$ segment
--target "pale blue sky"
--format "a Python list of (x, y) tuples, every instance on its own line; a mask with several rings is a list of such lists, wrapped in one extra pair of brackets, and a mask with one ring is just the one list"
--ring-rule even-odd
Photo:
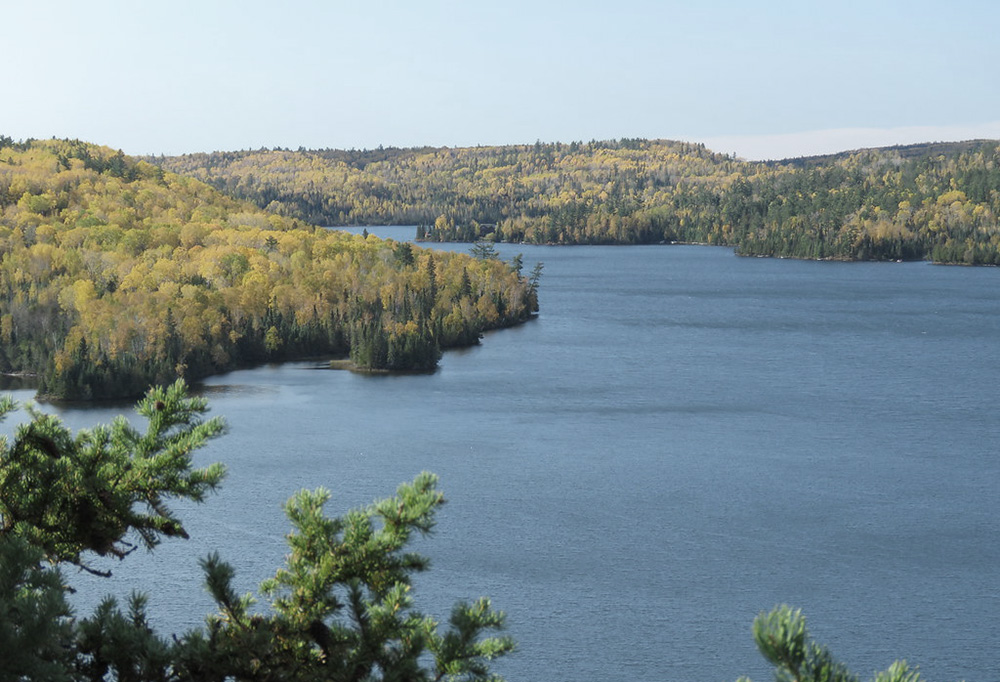
[(16, 138), (75, 137), (140, 154), (284, 147), (460, 146), (638, 137), (703, 141), (711, 148), (751, 158), (776, 157), (893, 143), (1000, 136), (1000, 4), (994, 0), (780, 1), (691, 0), (548, 1), (343, 0), (159, 0), (4, 0), (0, 30), (5, 95), (0, 106), (0, 133)]

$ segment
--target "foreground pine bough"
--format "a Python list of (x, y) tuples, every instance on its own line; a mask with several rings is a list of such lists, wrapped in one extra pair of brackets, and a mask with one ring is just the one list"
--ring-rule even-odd
[[(146, 596), (134, 593), (124, 610), (109, 596), (90, 617), (75, 619), (59, 567), (68, 564), (100, 574), (87, 560), (92, 555), (124, 558), (137, 547), (132, 537), (151, 550), (165, 537), (188, 537), (182, 524), (165, 504), (171, 497), (200, 501), (219, 486), (226, 472), (221, 463), (194, 469), (191, 454), (226, 429), (221, 418), (204, 419), (207, 401), (191, 397), (180, 380), (168, 388), (153, 388), (136, 408), (148, 424), (143, 434), (119, 416), (112, 424), (72, 433), (56, 418), (28, 409), (30, 421), (18, 427), (13, 439), (0, 441), (0, 680), (116, 681), (331, 680), (499, 680), (490, 670), (490, 661), (514, 650), (514, 640), (501, 634), (505, 614), (492, 609), (489, 599), (455, 605), (446, 628), (414, 609), (410, 576), (429, 567), (425, 557), (405, 550), (414, 533), (425, 534), (434, 528), (436, 512), (445, 501), (433, 474), (423, 472), (411, 483), (401, 485), (394, 496), (334, 519), (323, 513), (331, 494), (323, 489), (296, 492), (284, 508), (292, 526), (287, 563), (259, 587), (269, 609), (256, 608), (254, 596), (236, 594), (231, 585), (235, 570), (214, 553), (202, 560), (207, 587), (218, 607), (203, 627), (170, 638), (156, 634), (146, 615)], [(783, 605), (755, 619), (753, 633), (759, 650), (774, 667), (778, 682), (854, 682), (858, 679), (808, 636), (802, 613)], [(919, 682), (919, 673), (898, 661), (874, 678), (874, 682)], [(17, 406), (9, 398), (0, 402), (0, 420)]]
[[(774, 675), (776, 682), (858, 682), (859, 678), (834, 658), (827, 648), (813, 641), (808, 634), (804, 617), (800, 611), (782, 604), (768, 613), (761, 613), (753, 622), (753, 635), (758, 648), (766, 660), (775, 667)], [(921, 678), (919, 672), (904, 661), (896, 661), (885, 671), (877, 673), (872, 682), (919, 682)], [(742, 678), (737, 682), (750, 682), (749, 678)]]
[[(68, 563), (96, 572), (86, 561), (90, 554), (123, 558), (136, 547), (129, 539), (135, 533), (146, 547), (155, 547), (164, 536), (187, 536), (181, 523), (165, 504), (171, 497), (201, 501), (220, 484), (225, 472), (221, 464), (194, 469), (190, 453), (225, 430), (220, 418), (204, 419), (206, 401), (188, 396), (185, 384), (178, 382), (169, 388), (151, 390), (136, 412), (149, 421), (144, 435), (120, 417), (112, 424), (72, 434), (58, 419), (29, 410), (31, 421), (19, 427), (12, 441), (0, 440), (0, 652), (0, 679), (65, 680), (492, 680), (488, 662), (513, 650), (515, 642), (507, 636), (483, 636), (503, 628), (504, 614), (493, 610), (488, 599), (455, 605), (447, 628), (412, 608), (411, 575), (427, 568), (427, 559), (405, 550), (414, 533), (426, 534), (434, 527), (436, 510), (445, 502), (434, 475), (426, 473), (399, 487), (395, 496), (335, 519), (322, 512), (331, 494), (327, 490), (299, 491), (285, 508), (293, 527), (287, 564), (259, 588), (270, 609), (253, 608), (255, 598), (232, 591), (233, 568), (214, 553), (202, 561), (208, 589), (218, 605), (218, 613), (208, 616), (205, 627), (169, 638), (154, 633), (146, 615), (144, 595), (133, 595), (124, 610), (110, 597), (88, 618), (74, 619), (59, 566)], [(0, 403), (0, 418), (16, 407), (9, 399)]]

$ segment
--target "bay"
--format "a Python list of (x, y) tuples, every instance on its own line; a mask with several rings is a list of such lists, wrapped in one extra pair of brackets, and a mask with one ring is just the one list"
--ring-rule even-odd
[[(520, 650), (495, 668), (510, 679), (734, 680), (743, 673), (764, 681), (771, 674), (751, 642), (750, 626), (755, 614), (784, 602), (804, 609), (814, 636), (863, 677), (904, 657), (932, 680), (987, 680), (996, 678), (995, 646), (1000, 640), (999, 422), (996, 407), (1000, 337), (999, 271), (915, 264), (837, 263), (738, 258), (727, 248), (689, 246), (629, 247), (499, 246), (504, 259), (522, 252), (526, 269), (544, 261), (540, 317), (517, 328), (489, 333), (478, 347), (445, 353), (438, 371), (427, 375), (366, 376), (294, 362), (211, 377), (198, 387), (230, 424), (230, 432), (198, 453), (198, 462), (223, 461), (231, 469), (222, 491), (203, 505), (181, 507), (192, 537), (114, 565), (111, 581), (73, 574), (82, 613), (107, 592), (149, 591), (155, 626), (168, 632), (198, 625), (210, 608), (196, 560), (215, 548), (235, 566), (240, 590), (248, 591), (277, 568), (285, 555), (283, 502), (298, 489), (325, 486), (332, 491), (331, 514), (375, 500), (424, 469), (438, 473), (448, 500), (434, 537), (420, 543), (433, 568), (416, 581), (417, 605), (444, 618), (453, 600), (489, 595), (507, 615)], [(46, 406), (77, 428), (112, 419), (123, 406), (84, 409)], [(368, 228), (379, 235), (412, 240), (413, 228)]]

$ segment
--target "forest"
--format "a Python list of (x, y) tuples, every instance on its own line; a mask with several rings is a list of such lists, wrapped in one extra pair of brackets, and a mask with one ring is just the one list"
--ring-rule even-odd
[(180, 175), (111, 149), (74, 140), (16, 141), (0, 136), (0, 374), (34, 375), (42, 398), (87, 399), (140, 396), (151, 385), (168, 383), (179, 377), (192, 380), (239, 366), (304, 357), (349, 356), (355, 367), (368, 370), (431, 370), (437, 365), (442, 349), (476, 343), (484, 331), (527, 320), (537, 309), (537, 282), (498, 258), (434, 252), (405, 243), (320, 228), (229, 197), (197, 179)]
[(203, 180), (229, 195), (253, 202), (270, 213), (323, 225), (418, 224), (420, 240), (471, 241), (479, 239), (540, 244), (649, 244), (679, 242), (729, 245), (740, 255), (849, 260), (932, 260), (938, 263), (981, 265), (1000, 263), (1000, 142), (978, 141), (862, 150), (835, 155), (770, 163), (748, 162), (710, 151), (702, 145), (663, 140), (625, 139), (619, 140), (487, 147), (344, 150), (269, 149), (148, 158), (154, 165)]

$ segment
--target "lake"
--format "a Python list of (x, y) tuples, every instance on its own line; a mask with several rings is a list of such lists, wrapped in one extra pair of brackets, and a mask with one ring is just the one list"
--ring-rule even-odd
[[(241, 591), (250, 590), (279, 566), (285, 553), (283, 503), (296, 489), (324, 486), (332, 490), (331, 514), (383, 497), (424, 469), (438, 473), (448, 500), (434, 536), (418, 546), (434, 563), (416, 582), (416, 605), (443, 618), (454, 600), (490, 595), (521, 647), (495, 668), (510, 680), (733, 680), (746, 673), (759, 682), (772, 678), (749, 633), (754, 616), (783, 602), (804, 609), (813, 635), (864, 679), (900, 657), (920, 667), (928, 681), (997, 679), (996, 645), (1000, 642), (1000, 425), (996, 400), (1000, 374), (1000, 271), (903, 263), (838, 263), (738, 258), (730, 249), (698, 246), (550, 247), (500, 245), (505, 259), (522, 252), (526, 270), (543, 260), (540, 316), (517, 328), (490, 333), (477, 348), (447, 352), (433, 375), (374, 376), (315, 369), (311, 362), (268, 366), (210, 378), (198, 387), (230, 424), (230, 433), (197, 453), (199, 463), (221, 460), (231, 469), (222, 491), (202, 506), (181, 506), (191, 538), (114, 565), (115, 578), (104, 581), (74, 574), (82, 605), (109, 591), (148, 590), (155, 625), (168, 632), (200, 624), (210, 608), (196, 561), (215, 548), (235, 566)], [(120, 408), (46, 408), (77, 428), (109, 420)], [(369, 228), (378, 235), (411, 240), (414, 228)]]

